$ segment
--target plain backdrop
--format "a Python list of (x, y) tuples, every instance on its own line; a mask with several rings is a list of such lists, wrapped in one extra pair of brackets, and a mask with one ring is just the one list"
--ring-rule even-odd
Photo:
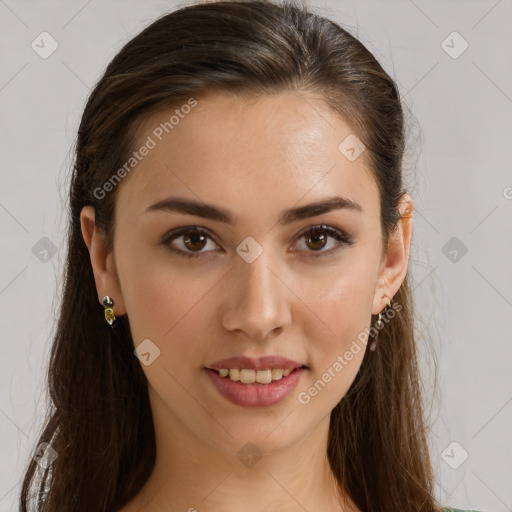
[[(335, 20), (363, 42), (398, 83), (409, 120), (409, 147), (406, 160), (408, 190), (415, 198), (414, 233), (410, 264), (417, 309), (417, 329), (425, 394), (431, 403), (426, 412), (432, 426), (429, 442), (437, 478), (436, 495), (446, 505), (492, 512), (512, 511), (512, 156), (512, 4), (511, 0), (437, 1), (428, 0), (370, 1), (345, 0), (308, 2), (317, 12)], [(0, 306), (2, 325), (0, 368), (0, 512), (17, 511), (21, 478), (41, 430), (46, 396), (46, 370), (60, 295), (65, 252), (66, 212), (72, 146), (85, 100), (108, 63), (122, 45), (160, 15), (177, 7), (177, 1), (40, 1), (0, 0), (0, 146), (1, 150), (0, 171)], [(432, 345), (439, 362), (437, 391), (433, 391)], [(46, 59), (32, 47), (44, 37), (46, 52), (59, 45)]]

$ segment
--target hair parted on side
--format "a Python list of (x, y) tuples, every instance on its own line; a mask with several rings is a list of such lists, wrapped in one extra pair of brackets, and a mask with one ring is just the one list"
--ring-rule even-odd
[[(103, 319), (103, 307), (99, 303), (88, 250), (81, 233), (80, 214), (84, 206), (93, 205), (97, 223), (112, 250), (117, 187), (100, 200), (94, 194), (129, 158), (137, 138), (137, 128), (152, 114), (180, 104), (207, 91), (220, 90), (244, 97), (295, 91), (317, 95), (349, 124), (366, 147), (363, 158), (379, 190), (383, 253), (400, 217), (397, 205), (404, 192), (402, 163), (405, 147), (404, 117), (398, 87), (367, 48), (339, 25), (291, 1), (217, 1), (192, 4), (161, 16), (128, 42), (112, 60), (89, 96), (78, 130), (70, 192), (67, 257), (60, 311), (47, 374), (51, 410), (37, 444), (48, 443), (59, 455), (44, 472), (34, 458), (29, 461), (22, 485), (20, 511), (52, 512), (111, 512), (124, 506), (140, 491), (153, 469), (157, 452), (146, 377), (134, 352), (127, 315), (117, 318), (118, 328), (110, 329)], [(441, 508), (433, 496), (434, 478), (427, 443), (427, 432), (417, 360), (412, 293), (407, 275), (393, 300), (402, 308), (378, 335), (378, 350), (367, 350), (357, 376), (345, 396), (332, 411), (327, 456), (340, 488), (349, 494), (360, 509), (369, 512), (413, 511), (436, 512)]]

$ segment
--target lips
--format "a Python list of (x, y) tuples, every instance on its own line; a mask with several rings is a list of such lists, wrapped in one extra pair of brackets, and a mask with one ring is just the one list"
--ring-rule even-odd
[(205, 369), (204, 371), (207, 377), (219, 394), (225, 399), (235, 405), (245, 407), (267, 407), (275, 405), (289, 397), (297, 387), (302, 376), (307, 370), (304, 368), (296, 368), (288, 375), (283, 377), (279, 380), (265, 384), (257, 383), (244, 383), (232, 380), (228, 377), (222, 377), (214, 369)]
[(308, 368), (308, 367), (299, 362), (281, 356), (273, 355), (256, 358), (252, 358), (245, 356), (238, 356), (220, 360), (206, 366), (206, 368), (215, 370), (236, 368), (241, 369), (245, 369), (262, 370), (276, 368), (286, 369), (303, 368)]

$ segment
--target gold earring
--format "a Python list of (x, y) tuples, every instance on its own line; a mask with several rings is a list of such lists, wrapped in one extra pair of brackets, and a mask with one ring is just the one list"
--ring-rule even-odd
[[(378, 315), (378, 319), (376, 323), (376, 325), (379, 329), (383, 327), (382, 317), (382, 313), (381, 311)], [(377, 344), (375, 340), (374, 340), (370, 346), (371, 347), (369, 347), (371, 351), (375, 351)], [(391, 307), (391, 302), (388, 298), (387, 305), (387, 306)]]
[(113, 310), (113, 306), (114, 302), (112, 298), (108, 296), (104, 296), (102, 300), (103, 305), (105, 309), (104, 311), (105, 319), (110, 326), (110, 327), (114, 328), (117, 324), (116, 318)]

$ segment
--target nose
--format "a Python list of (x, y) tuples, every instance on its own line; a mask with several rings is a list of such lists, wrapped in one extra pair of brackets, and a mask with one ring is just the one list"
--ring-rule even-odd
[(291, 316), (289, 298), (292, 293), (286, 284), (286, 280), (283, 272), (272, 268), (270, 259), (266, 257), (266, 250), (252, 262), (248, 263), (241, 258), (235, 263), (235, 267), (229, 274), (230, 278), (226, 290), (226, 301), (222, 321), (224, 328), (242, 337), (260, 341), (275, 337), (291, 322)]

